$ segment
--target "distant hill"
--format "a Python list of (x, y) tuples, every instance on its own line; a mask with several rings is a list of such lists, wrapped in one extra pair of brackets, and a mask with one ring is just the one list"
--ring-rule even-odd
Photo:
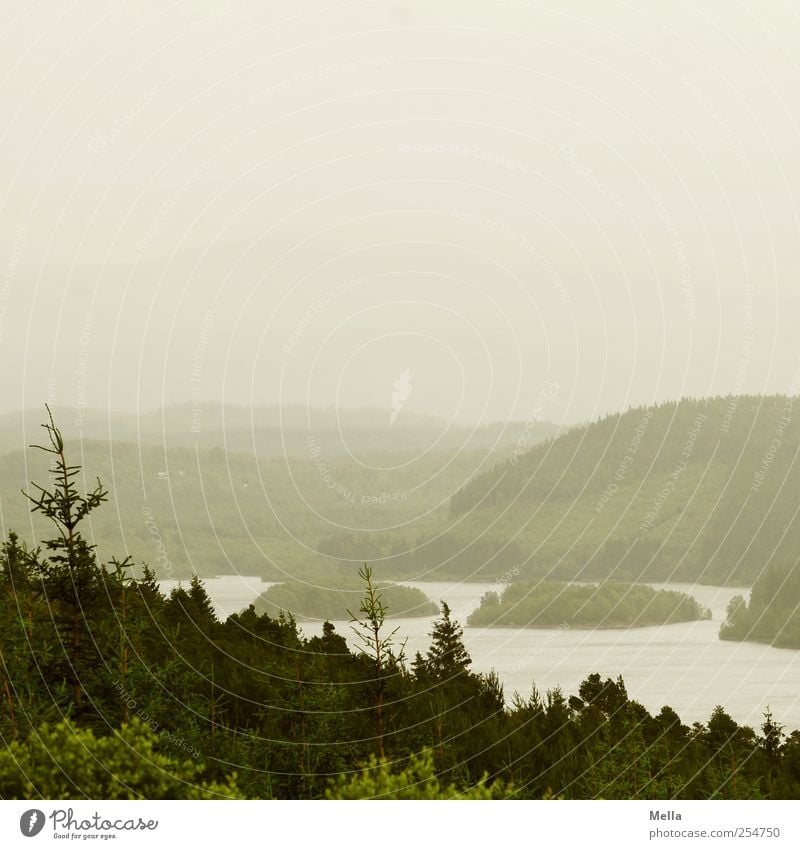
[[(793, 562), (800, 547), (800, 412), (797, 398), (742, 396), (676, 402), (629, 410), (546, 439), (519, 453), (518, 432), (508, 425), (480, 429), (477, 440), (455, 429), (434, 445), (430, 438), (435, 420), (409, 419), (407, 439), (389, 425), (386, 411), (340, 414), (322, 411), (315, 432), (283, 428), (271, 453), (236, 452), (194, 444), (191, 433), (154, 426), (149, 416), (135, 424), (155, 442), (73, 441), (73, 459), (84, 466), (90, 481), (98, 473), (114, 495), (113, 503), (97, 513), (92, 528), (103, 550), (169, 566), (177, 577), (195, 568), (200, 574), (251, 573), (270, 580), (349, 570), (366, 560), (376, 566), (381, 579), (456, 578), (460, 580), (612, 580), (630, 582), (695, 582), (750, 587), (770, 562)], [(0, 515), (4, 527), (25, 534), (31, 520), (18, 488), (46, 473), (44, 458), (29, 450), (0, 455)], [(300, 411), (264, 411), (260, 420), (268, 428), (272, 415), (302, 425)], [(157, 434), (174, 432), (188, 444), (164, 447)], [(225, 420), (240, 423), (251, 411), (225, 410)], [(185, 414), (174, 410), (156, 414), (171, 423)], [(37, 418), (25, 416), (35, 435)], [(298, 452), (280, 453), (291, 442)], [(546, 433), (544, 425), (528, 442)], [(346, 421), (340, 436), (336, 421)]]
[(337, 532), (323, 541), (332, 557), (347, 558), (357, 549), (363, 558), (385, 557), (385, 567), (394, 577), (452, 577), (475, 580), (548, 578), (557, 580), (696, 581), (710, 584), (751, 585), (772, 558), (787, 559), (800, 549), (800, 399), (781, 396), (742, 396), (687, 400), (611, 415), (538, 444), (520, 456), (509, 458), (469, 482), (452, 497), (450, 515), (410, 534), (397, 533), (377, 550), (370, 550), (369, 534), (362, 540)]
[[(275, 407), (248, 407), (203, 403), (195, 407), (190, 402), (139, 415), (87, 408), (53, 407), (54, 415), (66, 439), (74, 441), (80, 439), (107, 442), (131, 442), (148, 446), (218, 448), (239, 453), (252, 453), (266, 457), (288, 457), (308, 460), (315, 446), (328, 457), (338, 455), (413, 455), (424, 451), (487, 450), (511, 454), (524, 427), (523, 423), (497, 423), (474, 427), (449, 424), (442, 419), (405, 413), (390, 424), (389, 411), (375, 408), (351, 410), (297, 406)], [(18, 450), (41, 438), (44, 406), (0, 416), (0, 453)], [(550, 422), (538, 422), (535, 429), (534, 441), (553, 436), (559, 428)]]
[[(397, 527), (411, 528), (439, 513), (446, 517), (451, 496), (477, 470), (489, 468), (499, 457), (507, 456), (510, 439), (500, 426), (483, 428), (474, 440), (465, 429), (453, 429), (436, 444), (436, 420), (416, 418), (390, 426), (385, 411), (336, 413), (328, 410), (317, 416), (320, 426), (312, 432), (299, 429), (306, 414), (292, 408), (285, 410), (255, 410), (252, 414), (265, 425), (278, 420), (282, 426), (259, 454), (194, 444), (195, 435), (182, 429), (183, 413), (178, 408), (139, 418), (84, 410), (80, 440), (73, 411), (54, 409), (55, 420), (64, 432), (70, 461), (83, 467), (87, 487), (99, 476), (110, 493), (109, 503), (93, 514), (88, 536), (96, 542), (101, 558), (131, 554), (137, 562), (148, 561), (161, 578), (240, 573), (276, 580), (345, 570), (315, 553), (320, 540), (343, 529), (364, 529), (375, 536)], [(16, 449), (0, 454), (0, 531), (15, 530), (23, 539), (46, 538), (52, 530), (28, 510), (30, 506), (20, 491), (30, 481), (47, 482), (47, 457), (41, 451)], [(41, 413), (28, 412), (0, 418), (7, 445), (42, 442)], [(241, 424), (251, 411), (219, 409), (217, 422)], [(224, 443), (230, 432), (216, 429), (208, 438)], [(108, 433), (124, 435), (130, 441), (108, 441)], [(342, 422), (344, 443), (336, 422)], [(507, 448), (489, 449), (495, 442)]]

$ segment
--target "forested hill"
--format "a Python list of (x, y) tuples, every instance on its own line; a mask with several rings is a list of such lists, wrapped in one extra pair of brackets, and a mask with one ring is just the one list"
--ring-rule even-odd
[[(62, 428), (72, 457), (84, 467), (88, 487), (98, 474), (110, 490), (111, 509), (103, 510), (91, 527), (101, 557), (124, 551), (150, 563), (160, 578), (237, 573), (259, 575), (270, 581), (334, 571), (337, 566), (316, 553), (319, 540), (344, 528), (359, 528), (373, 537), (385, 528), (409, 527), (438, 514), (446, 517), (451, 496), (474, 474), (513, 454), (524, 424), (502, 423), (471, 428), (405, 412), (392, 424), (387, 409), (350, 410), (202, 405), (196, 411), (191, 404), (167, 408), (138, 417), (89, 409), (53, 408), (55, 420)], [(46, 528), (19, 490), (46, 478), (47, 458), (27, 445), (43, 441), (44, 408), (0, 416), (0, 523), (31, 538)], [(555, 432), (555, 425), (539, 421), (528, 437), (535, 441)], [(352, 563), (342, 573), (353, 573)]]
[[(441, 451), (416, 458), (406, 453), (363, 454), (361, 463), (316, 449), (304, 459), (264, 457), (213, 449), (182, 447), (166, 449), (129, 443), (86, 440), (69, 446), (76, 461), (84, 467), (80, 486), (90, 489), (98, 475), (108, 488), (110, 505), (93, 519), (90, 534), (103, 559), (122, 552), (149, 563), (160, 578), (230, 574), (258, 575), (273, 582), (339, 570), (316, 553), (317, 541), (337, 529), (355, 526), (381, 537), (384, 528), (412, 527), (420, 516), (447, 515), (451, 495), (479, 466), (493, 463), (487, 451)], [(0, 519), (5, 529), (15, 529), (27, 540), (46, 538), (47, 523), (34, 513), (20, 490), (47, 480), (47, 457), (33, 448), (0, 455)], [(354, 572), (352, 563), (341, 574)]]
[[(612, 415), (542, 443), (474, 478), (452, 498), (450, 518), (426, 538), (406, 539), (407, 553), (393, 557), (393, 569), (402, 574), (444, 574), (466, 578), (496, 578), (508, 572), (518, 578), (658, 580), (750, 585), (772, 556), (783, 559), (800, 549), (800, 460), (800, 402), (797, 398), (744, 396), (699, 400), (689, 399)], [(395, 551), (403, 551), (403, 543), (395, 541)]]
[[(199, 574), (250, 573), (276, 580), (362, 563), (373, 562), (381, 579), (454, 578), (465, 580), (549, 578), (555, 580), (691, 581), (750, 586), (769, 562), (791, 562), (800, 548), (800, 404), (797, 399), (773, 396), (687, 400), (613, 415), (535, 445), (523, 453), (514, 452), (514, 428), (505, 425), (505, 449), (490, 451), (485, 444), (439, 442), (434, 450), (419, 453), (385, 423), (361, 419), (366, 437), (354, 458), (327, 446), (323, 418), (297, 457), (233, 453), (197, 445), (171, 447), (85, 441), (77, 449), (90, 483), (98, 473), (111, 490), (115, 509), (105, 511), (93, 530), (102, 550), (133, 552), (153, 565), (161, 577)], [(29, 450), (0, 455), (0, 501), (4, 526), (23, 529), (30, 523), (27, 504), (18, 489), (45, 474), (44, 458)], [(380, 440), (397, 440), (396, 451), (380, 448)], [(425, 422), (406, 423), (422, 435)]]

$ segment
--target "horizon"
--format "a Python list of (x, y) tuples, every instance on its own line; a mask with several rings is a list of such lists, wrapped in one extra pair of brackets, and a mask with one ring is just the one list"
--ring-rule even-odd
[[(650, 403), (644, 403), (598, 412), (593, 418), (565, 421), (543, 418), (534, 419), (538, 423), (572, 428), (591, 425), (609, 416), (623, 415), (640, 410), (681, 403), (750, 398), (757, 399), (782, 398), (800, 398), (800, 387), (794, 392), (742, 393), (718, 393), (700, 396), (688, 395), (670, 398), (663, 398)], [(282, 404), (249, 404), (212, 400), (201, 402), (201, 409), (233, 409), (244, 412), (271, 411), (304, 411), (308, 413), (386, 415), (389, 408), (376, 405), (368, 406), (307, 405), (297, 402)], [(89, 407), (47, 402), (42, 402), (41, 408), (86, 414), (117, 415), (134, 418), (152, 417), (160, 413), (187, 408), (191, 409), (197, 401), (188, 398), (165, 405), (138, 411), (118, 408)], [(446, 422), (448, 426), (462, 429), (525, 424), (527, 420), (519, 418), (501, 419), (489, 419), (485, 421), (449, 421), (444, 417), (435, 413), (406, 411), (400, 422), (404, 419), (419, 422), (427, 420), (434, 422)], [(10, 409), (0, 413), (0, 418), (37, 413), (38, 407), (28, 406)]]
[[(9, 243), (0, 262), (0, 347), (8, 377), (0, 408), (7, 413), (38, 397), (121, 410), (154, 409), (193, 394), (239, 404), (283, 402), (354, 408), (389, 403), (393, 384), (407, 370), (414, 376), (405, 409), (468, 423), (528, 419), (548, 380), (561, 386), (543, 418), (571, 423), (676, 397), (790, 392), (800, 374), (793, 317), (800, 312), (798, 214), (791, 54), (774, 48), (775, 33), (795, 34), (798, 22), (791, 9), (740, 4), (735, 15), (716, 0), (651, 16), (611, 3), (576, 2), (573, 16), (557, 8), (486, 7), (484, 3), (372, 4), (286, 19), (252, 3), (232, 10), (219, 22), (222, 44), (197, 7), (188, 10), (143, 0), (132, 15), (143, 22), (158, 14), (158, 35), (172, 45), (131, 68), (125, 57), (147, 30), (130, 31), (127, 15), (111, 15), (85, 33), (80, 18), (62, 20), (64, 43), (21, 14), (18, 44), (9, 44), (8, 100), (15, 118), (0, 140), (9, 191), (0, 218)], [(71, 35), (82, 40), (82, 51), (63, 50)], [(41, 96), (30, 98), (30, 79), (43, 83)], [(51, 54), (59, 56), (59, 72), (47, 71)], [(439, 60), (428, 52), (428, 38), (438, 42)], [(127, 44), (117, 56), (107, 44)]]

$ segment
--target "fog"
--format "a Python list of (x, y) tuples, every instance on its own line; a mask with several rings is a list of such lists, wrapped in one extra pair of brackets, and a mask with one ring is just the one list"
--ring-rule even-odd
[(458, 2), (255, 3), (246, 1), (170, 3), (144, 1), (108, 6), (87, 2), (57, 10), (39, 1), (8, 13), (0, 31), (2, 222), (0, 345), (4, 376), (0, 412), (51, 402), (136, 412), (182, 401), (391, 407), (395, 383), (406, 373), (405, 410), (465, 422), (538, 417), (579, 422), (612, 410), (687, 395), (797, 391), (798, 229), (798, 13), (789, 3), (717, 2)]

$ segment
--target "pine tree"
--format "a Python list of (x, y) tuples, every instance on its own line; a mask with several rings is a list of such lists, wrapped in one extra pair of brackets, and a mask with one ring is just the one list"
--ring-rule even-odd
[(70, 683), (74, 710), (81, 711), (83, 691), (82, 671), (96, 668), (98, 663), (87, 621), (87, 612), (97, 609), (101, 590), (101, 569), (97, 563), (94, 548), (83, 537), (79, 529), (80, 522), (108, 498), (98, 477), (96, 487), (84, 496), (78, 492), (75, 481), (82, 467), (68, 464), (62, 434), (55, 424), (50, 408), (46, 406), (49, 422), (42, 425), (49, 439), (49, 446), (31, 445), (53, 457), (50, 473), (56, 481), (52, 490), (32, 482), (32, 486), (39, 492), (36, 496), (23, 492), (33, 505), (32, 512), (40, 512), (52, 521), (58, 535), (44, 541), (44, 547), (49, 553), (49, 559), (36, 562), (35, 568), (47, 601), (51, 608), (59, 642), (66, 662), (65, 676)]
[(772, 713), (768, 706), (764, 714), (764, 721), (761, 727), (763, 735), (760, 741), (760, 744), (767, 756), (771, 759), (776, 760), (779, 755), (784, 737), (783, 726), (774, 720)]
[(39, 550), (29, 551), (24, 542), (20, 542), (16, 533), (10, 530), (7, 541), (3, 543), (0, 553), (0, 586), (7, 595), (12, 598), (23, 597), (32, 589), (33, 583), (34, 565), (38, 559)]
[(425, 660), (425, 674), (433, 679), (440, 680), (450, 679), (466, 671), (472, 662), (471, 658), (463, 643), (463, 629), (459, 623), (451, 619), (450, 609), (446, 602), (441, 601), (442, 617), (436, 621), (430, 634), (432, 641)]
[(365, 591), (359, 609), (363, 619), (348, 611), (353, 623), (352, 629), (362, 646), (362, 653), (368, 657), (373, 665), (376, 690), (375, 714), (379, 757), (385, 757), (384, 736), (385, 731), (384, 708), (387, 675), (394, 673), (405, 661), (405, 642), (400, 644), (399, 651), (395, 651), (397, 628), (385, 635), (383, 629), (388, 610), (382, 599), (382, 595), (373, 581), (373, 570), (365, 563), (363, 569), (359, 569), (359, 576), (365, 584)]

